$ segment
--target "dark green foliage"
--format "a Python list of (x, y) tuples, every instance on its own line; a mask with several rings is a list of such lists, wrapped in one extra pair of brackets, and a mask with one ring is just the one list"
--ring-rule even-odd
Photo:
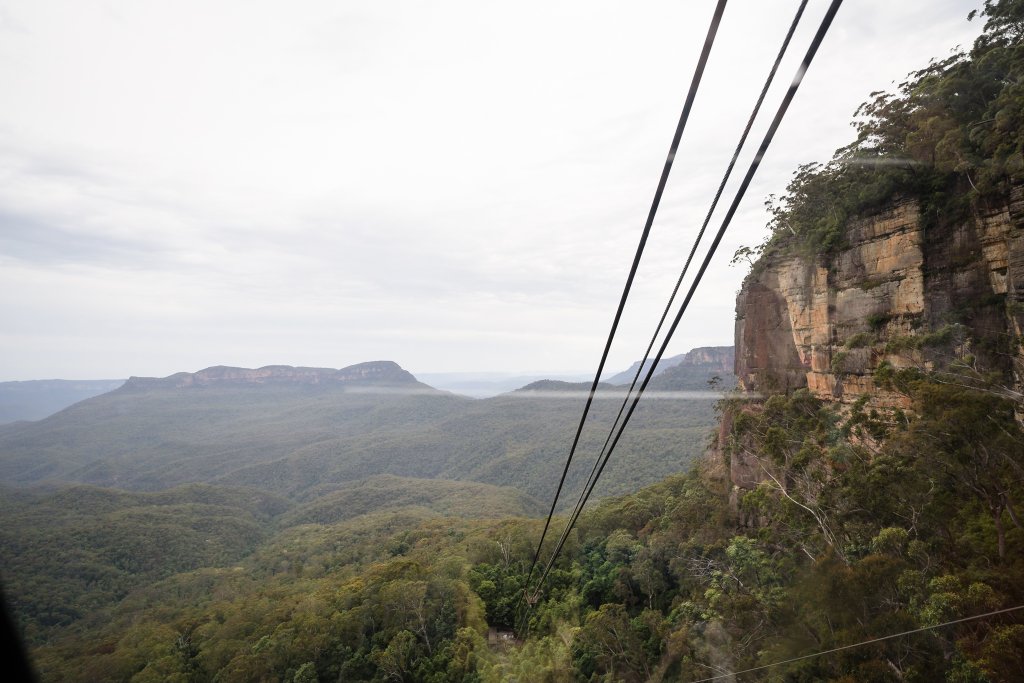
[(876, 332), (884, 328), (891, 318), (887, 315), (883, 314), (873, 313), (866, 316), (866, 321), (871, 328)]
[(438, 515), (477, 518), (519, 517), (537, 516), (546, 511), (543, 504), (511, 487), (499, 487), (481, 483), (417, 479), (380, 475), (368, 479), (336, 485), (337, 490), (329, 491), (329, 487), (318, 487), (321, 495), (309, 502), (298, 505), (280, 518), (280, 525), (285, 526), (308, 523), (332, 524), (383, 509), (419, 508)]
[[(185, 572), (134, 591), (101, 621), (91, 621), (74, 637), (57, 639), (35, 649), (36, 664), (45, 680), (222, 681), (277, 680), (282, 681), (339, 680), (477, 681), (491, 659), (483, 639), (483, 606), (465, 579), (472, 560), (494, 559), (489, 550), (491, 536), (509, 539), (519, 567), (526, 554), (524, 540), (536, 532), (515, 522), (471, 523), (454, 519), (455, 527), (439, 520), (424, 523), (382, 515), (326, 527), (311, 525), (280, 534), (268, 541), (258, 554), (234, 566)], [(392, 558), (388, 550), (398, 535), (412, 541), (406, 554)], [(337, 565), (325, 560), (324, 552), (341, 545), (349, 559)], [(264, 565), (268, 558), (289, 559)]]
[(132, 589), (166, 576), (196, 568), (229, 564), (249, 554), (259, 543), (269, 538), (268, 520), (288, 507), (288, 502), (259, 491), (193, 485), (156, 494), (133, 494), (81, 486), (50, 493), (36, 493), (18, 502), (6, 499), (3, 504), (5, 524), (0, 531), (0, 568), (13, 612), (26, 624), (26, 635), (31, 642), (45, 638), (52, 630), (84, 618), (98, 619), (101, 611), (126, 595)]
[(844, 344), (844, 348), (851, 349), (860, 348), (870, 346), (875, 341), (875, 337), (868, 333), (859, 333), (850, 337)]
[(522, 567), (505, 565), (493, 565), (486, 563), (480, 563), (471, 569), (468, 576), (470, 586), (485, 603), (487, 623), (492, 626), (508, 630), (516, 628), (517, 607), (524, 590), (526, 577)]
[[(696, 475), (604, 506), (583, 517), (577, 560), (583, 572), (580, 592), (586, 613), (573, 650), (574, 664), (583, 677), (609, 675), (627, 681), (663, 676), (700, 677), (710, 666), (735, 670), (1022, 603), (1024, 532), (1009, 513), (1024, 489), (1024, 435), (1005, 399), (917, 379), (909, 387), (915, 416), (869, 410), (862, 401), (845, 420), (805, 392), (771, 398), (757, 410), (734, 405), (733, 457), (760, 458), (766, 467), (763, 485), (740, 495), (738, 519), (714, 479)], [(1015, 680), (1020, 673), (1014, 641), (1020, 631), (1018, 615), (890, 641), (785, 667), (763, 676), (791, 676), (795, 680), (914, 680)], [(644, 649), (637, 620), (658, 631), (657, 649)], [(878, 440), (872, 453), (859, 439), (846, 440), (855, 428)], [(701, 500), (699, 512), (686, 503)], [(744, 529), (744, 518), (758, 521)]]

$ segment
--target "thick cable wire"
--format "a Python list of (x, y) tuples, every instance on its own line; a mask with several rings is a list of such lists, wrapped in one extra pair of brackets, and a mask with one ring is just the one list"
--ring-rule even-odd
[[(708, 251), (666, 336), (626, 414), (593, 480), (586, 491), (583, 503), (585, 505), (623, 433), (683, 316), (744, 196), (802, 81), (843, 0), (832, 1), (802, 61), (750, 166)], [(582, 510), (582, 505), (575, 515), (571, 517), (561, 538), (562, 543), (556, 546), (538, 583), (538, 588), (531, 601), (535, 600), (563, 545)]]
[(676, 128), (640, 241), (637, 248), (601, 358), (561, 476), (529, 571), (523, 595), (519, 604), (521, 608), (538, 562), (542, 547), (571, 463), (577, 448), (616, 332), (659, 206), (675, 156), (714, 42), (727, 0), (718, 0), (697, 65), (695, 69), (680, 118)]
[(731, 673), (722, 674), (706, 678), (698, 679), (691, 683), (704, 683), (737, 676), (825, 655), (870, 644), (927, 631), (974, 620), (982, 619), (1018, 610), (1024, 609), (1024, 604), (1014, 607), (1002, 609), (978, 615), (958, 619), (935, 625), (923, 627), (885, 636), (879, 637), (810, 654), (796, 657)]
[(639, 379), (648, 362), (652, 350), (663, 327), (680, 288), (711, 219), (759, 112), (806, 7), (808, 0), (801, 0), (795, 15), (740, 138), (707, 213), (685, 262), (646, 350), (623, 400), (607, 437), (598, 455), (574, 509), (572, 515), (576, 515), (583, 502), (583, 494), (590, 484), (607, 449)]

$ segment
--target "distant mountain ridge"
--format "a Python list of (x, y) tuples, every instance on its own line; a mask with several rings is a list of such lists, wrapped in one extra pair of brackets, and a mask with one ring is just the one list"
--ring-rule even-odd
[[(625, 385), (631, 383), (641, 365), (641, 361), (636, 361), (628, 368), (603, 381), (613, 385)], [(662, 359), (655, 372), (655, 376), (676, 365), (683, 361), (687, 354), (678, 354), (680, 355)], [(645, 371), (651, 367), (652, 361), (648, 359), (644, 364)], [(643, 376), (641, 373), (641, 380)]]
[(124, 386), (124, 390), (172, 388), (176, 389), (192, 387), (257, 385), (266, 384), (314, 384), (393, 386), (429, 388), (393, 361), (370, 361), (339, 369), (274, 365), (254, 369), (224, 366), (213, 366), (194, 373), (182, 372), (162, 378), (130, 377)]
[[(536, 498), (546, 498), (579, 415), (579, 407), (559, 392), (586, 393), (570, 385), (552, 381), (551, 391), (528, 391), (477, 400), (430, 388), (392, 362), (376, 361), (338, 370), (281, 366), (252, 369), (219, 367), (162, 378), (132, 378), (123, 388), (82, 401), (42, 420), (0, 426), (0, 483), (17, 486), (63, 483), (81, 483), (139, 491), (156, 491), (194, 482), (257, 488), (297, 500), (317, 488), (384, 474), (407, 478), (463, 480), (516, 488)], [(714, 421), (712, 401), (693, 396), (680, 403), (657, 401), (641, 406), (633, 420), (630, 438), (642, 440), (642, 460), (627, 457), (612, 464), (602, 484), (601, 496), (622, 492), (675, 472), (700, 453), (704, 433)], [(594, 421), (613, 420), (615, 406), (607, 401), (591, 410)], [(588, 448), (601, 448), (597, 430), (580, 444)], [(575, 483), (587, 475), (580, 468), (569, 473), (567, 483)]]
[[(431, 391), (451, 391), (457, 394), (483, 398), (511, 391), (589, 391), (590, 382), (569, 381), (571, 376), (513, 376), (464, 373), (466, 377), (459, 381), (459, 373), (426, 373), (427, 380), (437, 377), (443, 389), (437, 389), (437, 383), (425, 383), (393, 361), (380, 360), (360, 363), (339, 369), (318, 367), (270, 365), (254, 369), (220, 365), (193, 372), (180, 372), (164, 377), (133, 376), (127, 380), (40, 380), (0, 382), (0, 425), (21, 421), (41, 420), (84, 400), (119, 389), (126, 393), (154, 389), (182, 389), (195, 387), (294, 386), (346, 387), (359, 388), (373, 387)], [(705, 389), (708, 377), (719, 373), (729, 384), (733, 365), (732, 347), (702, 347), (664, 360), (660, 363), (651, 388), (666, 390), (673, 381), (659, 380), (660, 376), (678, 366), (706, 370), (709, 376), (686, 382), (687, 386), (674, 388)], [(600, 386), (606, 389), (630, 383), (640, 363), (636, 362), (629, 369), (603, 381)]]
[[(565, 381), (544, 379), (536, 381), (516, 389), (513, 393), (520, 392), (588, 392), (592, 386), (592, 382), (569, 382)], [(611, 384), (604, 382), (600, 382), (597, 388), (610, 389), (615, 388)]]
[[(733, 346), (697, 347), (686, 353), (664, 359), (658, 365), (648, 388), (660, 390), (693, 390), (706, 389), (708, 380), (718, 375), (724, 384), (732, 384), (734, 375), (735, 351)], [(615, 375), (605, 381), (610, 384), (624, 385), (632, 382), (641, 363), (637, 361), (625, 371)], [(650, 367), (652, 361), (648, 360), (644, 365), (645, 370)]]
[(712, 347), (701, 347), (695, 348), (685, 354), (683, 361), (678, 365), (693, 366), (708, 366), (721, 372), (732, 374), (734, 370), (735, 352), (734, 346), (714, 346)]
[(40, 420), (80, 401), (114, 390), (124, 384), (125, 379), (73, 380), (49, 379), (39, 380), (0, 382), (0, 424), (26, 420)]

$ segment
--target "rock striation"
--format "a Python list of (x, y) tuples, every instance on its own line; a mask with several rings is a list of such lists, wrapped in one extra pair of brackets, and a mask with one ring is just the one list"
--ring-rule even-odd
[[(872, 376), (883, 361), (895, 368), (914, 366), (932, 370), (950, 352), (989, 371), (998, 371), (1017, 392), (1024, 388), (1024, 353), (1017, 343), (1024, 329), (1024, 186), (1015, 187), (1004, 204), (979, 208), (969, 218), (924, 217), (915, 198), (896, 199), (873, 213), (847, 223), (840, 249), (814, 258), (796, 254), (761, 258), (745, 281), (736, 301), (735, 371), (745, 390), (786, 391), (805, 387), (820, 399), (849, 402), (865, 396), (873, 406), (901, 406), (902, 396), (877, 387)], [(943, 350), (931, 348), (928, 341), (939, 337), (945, 342)]]

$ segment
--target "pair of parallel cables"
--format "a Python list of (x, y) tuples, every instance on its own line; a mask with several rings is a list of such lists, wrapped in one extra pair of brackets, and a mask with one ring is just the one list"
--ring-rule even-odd
[[(599, 479), (638, 403), (653, 375), (733, 217), (843, 0), (832, 1), (738, 189), (722, 223), (653, 361), (648, 365), (650, 355), (697, 249), (718, 203), (807, 4), (807, 0), (802, 0), (756, 103), (655, 331), (582, 492), (533, 592), (530, 586), (566, 477), (575, 454), (630, 291), (684, 130), (726, 5), (726, 0), (718, 0), (707, 35), (670, 148), (642, 235), (636, 251), (596, 373), (532, 561), (518, 609), (522, 615), (520, 622), (528, 625), (529, 611), (538, 599), (546, 579)], [(646, 373), (638, 389), (635, 385), (646, 367)]]

